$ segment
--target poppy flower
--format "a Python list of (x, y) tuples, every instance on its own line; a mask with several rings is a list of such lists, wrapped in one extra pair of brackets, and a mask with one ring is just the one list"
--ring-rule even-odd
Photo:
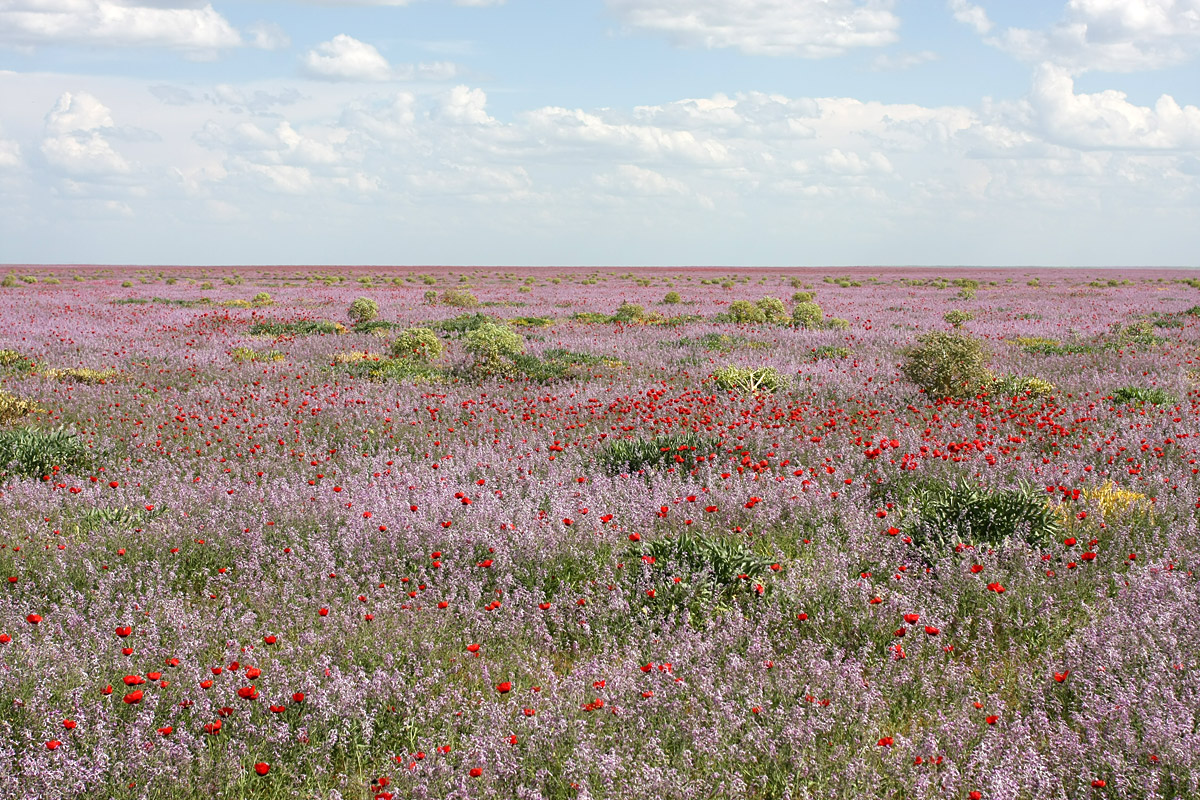
[(544, 603), (539, 603), (538, 608), (543, 611), (549, 610), (551, 607), (551, 603), (543, 602)]
[(222, 723), (219, 719), (210, 723), (206, 723), (203, 727), (204, 732), (212, 736), (218, 735), (222, 727)]
[(0, 644), (6, 644), (11, 642), (11, 637), (7, 634), (0, 634)]
[(27, 623), (32, 625), (36, 625), (40, 623), (43, 619), (40, 615), (34, 614), (29, 614), (26, 618)]
[(481, 768), (475, 767), (477, 768), (471, 768), (469, 772), (470, 777), (477, 778), (481, 776), (483, 772)]
[(1097, 788), (1104, 788), (1107, 782), (1102, 779), (1096, 779), (1091, 782), (1092, 787)]
[(63, 720), (63, 725), (64, 729), (71, 730), (76, 729), (77, 725), (76, 721), (69, 719)]
[(299, 704), (304, 702), (305, 698), (305, 694), (302, 692), (297, 692), (292, 695), (292, 699), (294, 703)]
[(140, 703), (145, 693), (141, 690), (136, 690), (125, 695), (123, 699), (124, 704), (133, 705)]
[(480, 645), (476, 643), (472, 643), (467, 646), (467, 651), (471, 653), (477, 653), (480, 649)]
[(117, 636), (122, 638), (130, 636), (132, 632), (132, 626), (126, 626), (124, 627), (118, 627), (114, 630)]
[(968, 794), (969, 800), (982, 800), (982, 792), (978, 790), (973, 790)]
[(274, 635), (266, 635), (263, 640), (265, 644), (270, 645), (274, 645), (277, 641), (277, 637)]
[(269, 772), (270, 768), (269, 764), (263, 762), (259, 762), (254, 765), (255, 773), (260, 776), (266, 776)]
[(1070, 673), (1070, 670), (1066, 670), (1062, 672), (1054, 672), (1054, 680), (1059, 683), (1064, 683)]
[(925, 626), (924, 630), (926, 634), (932, 636), (936, 636), (940, 634), (939, 628), (932, 626)]
[(997, 715), (988, 715), (985, 720), (988, 725), (995, 725), (999, 718)]
[(496, 685), (496, 689), (499, 693), (504, 694), (510, 692), (512, 689), (512, 685), (510, 681), (505, 681)]
[(242, 687), (237, 690), (237, 694), (239, 698), (252, 700), (258, 697), (259, 693), (253, 685)]
[(894, 744), (894, 740), (892, 736), (887, 736), (878, 740), (877, 746), (884, 747), (892, 746)]
[(909, 624), (916, 624), (919, 620), (919, 614), (913, 613), (909, 613), (904, 615), (904, 621)]
[(169, 736), (173, 731), (173, 727), (169, 726), (165, 726), (157, 729), (158, 733), (163, 736)]
[(46, 748), (52, 751), (57, 749), (61, 746), (62, 742), (58, 740), (50, 740), (45, 743)]

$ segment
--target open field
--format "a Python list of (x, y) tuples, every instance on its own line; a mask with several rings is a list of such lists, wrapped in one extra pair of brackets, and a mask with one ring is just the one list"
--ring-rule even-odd
[(833, 798), (1192, 798), (1200, 796), (1200, 464), (1200, 281), (1193, 270), (588, 270), (487, 268), (109, 268), (16, 266), (0, 288), (0, 797), (9, 798)]

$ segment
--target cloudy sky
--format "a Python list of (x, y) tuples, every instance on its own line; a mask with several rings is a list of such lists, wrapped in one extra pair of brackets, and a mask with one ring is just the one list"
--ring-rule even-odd
[(0, 263), (306, 264), (1197, 265), (1200, 251), (1200, 0), (275, 0), (0, 0)]

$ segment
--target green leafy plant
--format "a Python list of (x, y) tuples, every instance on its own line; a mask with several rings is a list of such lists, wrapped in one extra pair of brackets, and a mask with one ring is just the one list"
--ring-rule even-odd
[(10, 424), (30, 414), (46, 412), (33, 401), (0, 390), (0, 424)]
[(702, 439), (697, 433), (660, 435), (649, 439), (625, 439), (609, 442), (597, 451), (595, 457), (602, 470), (611, 475), (642, 470), (650, 471), (674, 467), (685, 472), (694, 469), (698, 462), (714, 452), (719, 446), (716, 440)]
[(393, 358), (404, 359), (419, 363), (430, 363), (440, 357), (443, 349), (441, 341), (432, 329), (425, 327), (413, 327), (405, 330), (394, 340), (390, 348), (389, 353)]
[(37, 370), (38, 364), (33, 360), (12, 349), (0, 349), (0, 371), (9, 374), (23, 375)]
[(747, 300), (736, 300), (731, 303), (727, 312), (722, 316), (732, 322), (747, 324), (765, 323), (767, 319), (766, 312), (755, 303)]
[(479, 301), (476, 296), (466, 289), (448, 289), (443, 291), (440, 297), (440, 302), (451, 307), (464, 308), (470, 308), (479, 306)]
[(351, 304), (348, 310), (348, 316), (355, 323), (360, 324), (368, 322), (378, 317), (379, 311), (378, 303), (372, 299), (365, 297), (358, 297)]
[(760, 309), (766, 322), (777, 324), (781, 324), (788, 321), (788, 314), (787, 309), (784, 303), (781, 299), (769, 296), (760, 299), (756, 302), (756, 306)]
[(916, 345), (904, 350), (906, 360), (902, 368), (902, 374), (934, 398), (962, 398), (974, 396), (994, 381), (993, 377), (987, 366), (987, 356), (982, 343), (967, 334), (935, 331), (918, 337)]
[(824, 312), (817, 303), (810, 301), (798, 302), (793, 308), (792, 315), (792, 323), (797, 327), (808, 329), (817, 329), (821, 327), (824, 319)]
[(714, 381), (719, 388), (738, 392), (742, 394), (772, 393), (785, 386), (785, 379), (774, 367), (742, 368), (730, 365), (715, 370), (712, 375)]
[(1120, 388), (1112, 392), (1112, 400), (1119, 404), (1150, 404), (1154, 405), (1171, 404), (1177, 402), (1175, 398), (1164, 390), (1156, 388), (1149, 388), (1128, 386)]
[(46, 429), (31, 427), (0, 432), (0, 474), (39, 478), (61, 472), (71, 474), (83, 472), (91, 469), (93, 461), (86, 444), (73, 433), (64, 428)]
[(811, 356), (812, 360), (848, 358), (852, 352), (849, 348), (845, 347), (829, 345), (824, 345), (813, 349)]
[(974, 315), (969, 312), (955, 309), (947, 312), (943, 316), (943, 320), (954, 327), (959, 327), (966, 322), (974, 319)]
[(668, 305), (679, 304), (681, 301), (681, 297), (679, 293), (675, 291), (669, 291), (664, 296), (661, 302)]
[(1026, 395), (1033, 397), (1047, 397), (1055, 394), (1058, 390), (1052, 383), (1033, 376), (1006, 376), (996, 380), (989, 388), (989, 393), (996, 396), (1016, 397)]
[(646, 315), (644, 307), (640, 305), (627, 302), (623, 302), (611, 317), (611, 321), (622, 323), (640, 322), (645, 319)]
[(335, 334), (344, 332), (345, 328), (337, 323), (315, 320), (302, 320), (293, 322), (271, 321), (262, 321), (252, 324), (249, 330), (250, 335), (287, 336), (293, 336), (327, 334)]
[(513, 359), (525, 351), (525, 341), (521, 335), (504, 326), (488, 322), (466, 332), (464, 349), (474, 357), (473, 370), (485, 374), (513, 372), (515, 367)]

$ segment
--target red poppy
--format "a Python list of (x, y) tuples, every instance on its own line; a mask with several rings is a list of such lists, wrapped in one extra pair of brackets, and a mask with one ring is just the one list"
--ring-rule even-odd
[(57, 740), (50, 740), (45, 743), (46, 748), (52, 751), (57, 749), (62, 745), (61, 741)]
[(305, 698), (305, 694), (302, 692), (295, 692), (292, 697), (293, 702), (299, 704), (304, 702)]
[(476, 778), (481, 776), (483, 772), (481, 768), (478, 767), (470, 769), (469, 773), (470, 777)]
[(924, 630), (926, 634), (932, 636), (936, 636), (940, 634), (939, 628), (932, 626), (925, 626)]
[(158, 733), (163, 736), (169, 736), (173, 731), (173, 727), (167, 726), (156, 729)]
[(130, 636), (132, 632), (132, 626), (126, 626), (124, 627), (118, 627), (114, 630), (117, 636), (122, 638)]
[(504, 694), (510, 692), (512, 689), (512, 685), (510, 681), (505, 681), (496, 685), (496, 689), (499, 693)]
[(260, 776), (264, 776), (268, 774), (270, 768), (269, 764), (263, 762), (259, 762), (254, 765), (255, 772)]
[(136, 690), (129, 693), (124, 696), (123, 701), (126, 704), (132, 705), (140, 703), (143, 698), (144, 694), (142, 690)]
[(36, 625), (40, 623), (43, 619), (40, 615), (34, 614), (29, 614), (26, 618), (27, 622), (32, 625)]
[(480, 645), (476, 643), (472, 643), (467, 646), (467, 651), (471, 653), (477, 653), (480, 649)]
[(77, 725), (76, 721), (69, 719), (63, 720), (63, 725), (64, 729), (71, 730), (76, 729)]
[(1059, 683), (1064, 683), (1070, 673), (1070, 670), (1066, 670), (1062, 672), (1054, 672), (1054, 680)]
[(894, 740), (892, 736), (887, 736), (880, 739), (877, 744), (881, 747), (891, 746), (894, 744)]
[(248, 686), (242, 687), (237, 690), (237, 694), (239, 698), (252, 700), (257, 698), (259, 694), (256, 688), (252, 685)]
[(919, 621), (919, 614), (913, 613), (909, 613), (904, 615), (904, 621), (909, 624), (914, 624)]

